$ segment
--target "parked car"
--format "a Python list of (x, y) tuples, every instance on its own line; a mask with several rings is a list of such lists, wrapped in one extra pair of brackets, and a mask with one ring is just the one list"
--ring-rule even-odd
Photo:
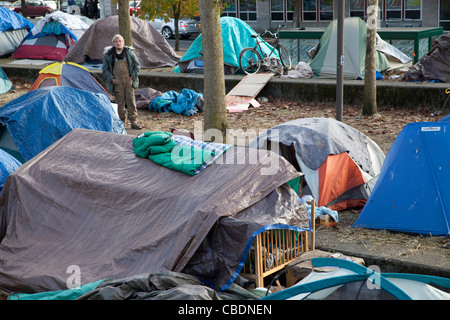
[[(183, 18), (179, 20), (179, 34), (182, 39), (188, 39), (191, 35), (200, 35), (200, 28), (197, 20), (187, 18)], [(174, 19), (170, 19), (170, 21), (166, 23), (163, 19), (157, 18), (152, 21), (150, 19), (149, 23), (153, 26), (167, 39), (174, 38), (175, 34), (175, 30)]]
[(56, 1), (50, 1), (44, 0), (45, 4), (46, 4), (51, 7), (54, 11), (57, 10), (57, 5)]
[[(37, 0), (33, 0), (31, 1), (26, 1), (26, 8), (27, 16), (31, 18), (34, 18), (40, 16), (45, 16), (48, 14), (52, 13), (54, 10), (43, 1)], [(22, 10), (21, 3), (18, 3), (14, 8), (13, 10), (17, 13), (21, 15), (22, 15)]]
[[(85, 0), (75, 0), (74, 3), (75, 3), (74, 5), (79, 7), (80, 9), (80, 15), (86, 16), (85, 15)], [(74, 10), (73, 10), (69, 12), (68, 9), (68, 1), (66, 0), (64, 1), (63, 1), (60, 7), (60, 10), (63, 12), (70, 13), (68, 14), (73, 14), (75, 13)]]
[(0, 7), (2, 7), (13, 10), (13, 6), (14, 7), (12, 3), (8, 1), (0, 1)]
[(138, 10), (139, 12), (140, 6), (140, 2), (142, 1), (139, 1), (133, 0), (129, 2), (130, 14), (131, 15), (136, 14)]

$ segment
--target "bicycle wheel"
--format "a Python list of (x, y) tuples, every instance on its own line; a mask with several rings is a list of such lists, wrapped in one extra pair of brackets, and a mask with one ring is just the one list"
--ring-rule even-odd
[(287, 71), (291, 70), (292, 66), (291, 58), (288, 50), (287, 49), (287, 48), (280, 44), (278, 49), (279, 51), (280, 60), (283, 66)]
[(253, 48), (248, 47), (242, 50), (239, 57), (239, 62), (241, 70), (245, 72), (247, 74), (254, 74), (258, 72), (261, 66), (261, 57), (259, 53)]

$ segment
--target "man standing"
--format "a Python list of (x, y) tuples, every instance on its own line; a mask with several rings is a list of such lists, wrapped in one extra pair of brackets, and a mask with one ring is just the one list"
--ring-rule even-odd
[(134, 92), (134, 88), (138, 88), (140, 66), (136, 55), (133, 48), (124, 45), (124, 39), (119, 33), (112, 38), (113, 47), (105, 47), (104, 53), (102, 70), (106, 81), (107, 89), (114, 94), (115, 100), (118, 105), (118, 110), (119, 118), (123, 121), (125, 126), (127, 121), (127, 112), (125, 105), (128, 110), (128, 117), (131, 122), (131, 129), (143, 129), (137, 122), (137, 110)]

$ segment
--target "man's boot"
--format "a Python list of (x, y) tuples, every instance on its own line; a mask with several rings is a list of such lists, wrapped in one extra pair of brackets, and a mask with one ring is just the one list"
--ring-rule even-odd
[(142, 129), (142, 126), (140, 125), (135, 121), (131, 121), (131, 129), (139, 130)]

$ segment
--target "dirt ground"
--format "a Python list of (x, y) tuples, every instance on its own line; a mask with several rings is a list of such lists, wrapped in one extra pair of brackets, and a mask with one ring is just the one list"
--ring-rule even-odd
[[(362, 252), (392, 258), (404, 258), (425, 263), (435, 260), (432, 264), (447, 268), (450, 264), (450, 238), (413, 235), (374, 230), (351, 228), (352, 223), (357, 219), (361, 209), (339, 212), (339, 223), (334, 227), (325, 228), (321, 226), (317, 229), (316, 238), (316, 246), (334, 248), (338, 250), (343, 248), (352, 252)], [(302, 103), (266, 97), (268, 102), (263, 102), (259, 108), (252, 108), (241, 113), (229, 113), (227, 119), (228, 128), (250, 133), (246, 140), (231, 142), (233, 144), (246, 144), (263, 131), (276, 125), (298, 118), (324, 117), (335, 118), (336, 106), (333, 104)], [(449, 108), (445, 112), (431, 108), (424, 108), (412, 110), (406, 109), (396, 110), (378, 105), (379, 116), (375, 117), (361, 116), (361, 106), (348, 106), (344, 107), (343, 122), (362, 132), (375, 141), (386, 154), (400, 131), (410, 122), (431, 121), (436, 121), (448, 114)], [(145, 127), (141, 130), (131, 130), (129, 123), (126, 128), (128, 134), (135, 135), (147, 131), (169, 131), (173, 128), (191, 132), (195, 134), (202, 131), (203, 121), (203, 113), (198, 113), (192, 116), (184, 116), (173, 113), (157, 113), (139, 109), (139, 122)], [(29, 90), (30, 84), (20, 79), (11, 78), (16, 89), (0, 96), (0, 107), (23, 94)]]

